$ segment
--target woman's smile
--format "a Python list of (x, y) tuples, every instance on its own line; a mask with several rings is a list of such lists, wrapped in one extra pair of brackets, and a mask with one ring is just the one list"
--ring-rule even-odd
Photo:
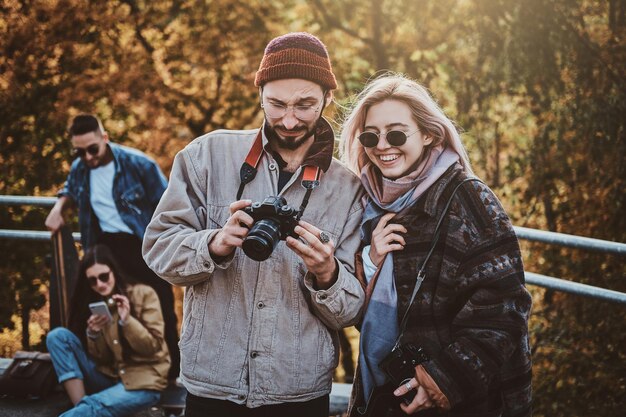
[(401, 155), (393, 154), (385, 154), (381, 155), (378, 155), (378, 158), (384, 163), (388, 164), (392, 163), (397, 160), (400, 156)]
[[(419, 131), (419, 127), (414, 119), (410, 108), (406, 103), (396, 100), (385, 100), (370, 107), (366, 117), (364, 131), (373, 132), (377, 134), (379, 138), (375, 146), (365, 147), (365, 152), (369, 158), (381, 171), (384, 177), (395, 180), (410, 173), (422, 156), (424, 147), (433, 140)], [(391, 131), (399, 131), (404, 132), (407, 138), (403, 145), (393, 146), (387, 141), (386, 134)]]

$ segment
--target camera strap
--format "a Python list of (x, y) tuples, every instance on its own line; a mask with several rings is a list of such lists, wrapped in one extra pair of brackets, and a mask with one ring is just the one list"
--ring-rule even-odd
[[(254, 179), (258, 171), (258, 166), (261, 160), (263, 153), (262, 134), (262, 130), (260, 129), (245, 160), (240, 169), (240, 185), (237, 194), (237, 200), (240, 200), (246, 185)], [(305, 166), (301, 183), (302, 187), (306, 189), (305, 195), (302, 202), (296, 219), (299, 220), (308, 204), (311, 193), (316, 187), (320, 185), (321, 168), (311, 165)]]
[(409, 303), (401, 321), (399, 334), (394, 345), (394, 349), (399, 346), (405, 329), (410, 309), (415, 299), (417, 293), (425, 278), (425, 274), (426, 266), (438, 242), (440, 235), (440, 231), (444, 218), (448, 211), (454, 197), (458, 189), (465, 183), (472, 181), (483, 182), (477, 178), (466, 178), (458, 184), (454, 189), (445, 206), (436, 226), (433, 241), (429, 251), (426, 257), (422, 263), (418, 271), (415, 284)]

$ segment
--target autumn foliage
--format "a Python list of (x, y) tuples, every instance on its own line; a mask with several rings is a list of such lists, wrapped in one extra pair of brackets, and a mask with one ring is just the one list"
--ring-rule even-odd
[[(516, 225), (616, 241), (626, 242), (625, 190), (626, 186), (626, 1), (575, 0), (303, 0), (105, 1), (55, 0), (29, 1), (5, 0), (0, 3), (0, 195), (55, 195), (70, 169), (70, 145), (65, 130), (72, 117), (80, 112), (98, 113), (113, 140), (146, 151), (168, 172), (175, 153), (196, 137), (211, 130), (259, 127), (263, 117), (253, 79), (266, 43), (276, 35), (301, 29), (318, 35), (327, 44), (339, 83), (335, 104), (328, 113), (339, 127), (344, 109), (367, 80), (387, 70), (403, 72), (425, 84), (461, 128), (475, 169), (500, 197)], [(624, 306), (530, 287), (535, 303), (531, 324), (534, 366), (535, 416), (622, 416), (626, 386), (626, 366)], [(50, 250), (48, 243), (0, 240), (0, 325), (8, 334), (27, 320), (45, 304), (49, 271), (45, 259)], [(626, 292), (626, 264), (623, 257), (524, 242), (525, 265), (531, 271)], [(0, 228), (42, 230), (46, 210), (26, 207), (0, 207)], [(7, 355), (22, 345), (40, 349), (45, 325), (34, 337), (25, 330), (14, 345), (0, 346), (0, 354)]]

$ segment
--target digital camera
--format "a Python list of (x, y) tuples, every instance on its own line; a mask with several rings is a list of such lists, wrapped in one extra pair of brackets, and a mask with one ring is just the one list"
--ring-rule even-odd
[[(421, 347), (417, 347), (410, 343), (406, 343), (395, 347), (379, 364), (379, 366), (387, 376), (389, 380), (393, 383), (394, 389), (406, 383), (415, 376), (415, 367), (420, 364), (429, 360), (428, 356)], [(409, 405), (417, 393), (417, 390), (413, 389), (400, 398)]]
[(258, 261), (263, 261), (269, 258), (277, 244), (280, 240), (284, 240), (289, 236), (296, 238), (299, 236), (293, 231), (298, 222), (299, 210), (295, 209), (288, 205), (285, 199), (279, 196), (268, 196), (261, 202), (256, 202), (242, 210), (248, 214), (253, 218), (254, 222), (247, 236), (243, 241), (242, 248), (245, 254), (252, 259)]

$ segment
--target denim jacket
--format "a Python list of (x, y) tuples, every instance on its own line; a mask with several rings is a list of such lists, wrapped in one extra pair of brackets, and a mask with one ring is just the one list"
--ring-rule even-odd
[[(117, 209), (122, 219), (139, 239), (143, 238), (144, 232), (167, 185), (167, 181), (156, 162), (138, 150), (108, 142), (108, 145), (112, 152), (115, 166), (115, 172), (113, 184), (113, 195)], [(91, 206), (90, 199), (90, 170), (81, 159), (77, 158), (73, 163), (67, 180), (63, 188), (58, 195), (71, 198), (78, 207), (81, 242), (84, 248), (88, 248), (96, 243), (97, 239), (101, 232), (98, 220)]]
[[(250, 259), (238, 247), (233, 256), (223, 261), (212, 259), (207, 246), (229, 218), (229, 205), (235, 200), (240, 182), (240, 167), (258, 131), (222, 131), (208, 134), (195, 140), (175, 157), (169, 185), (146, 232), (143, 245), (144, 258), (151, 269), (171, 284), (185, 286), (184, 315), (180, 342), (182, 382), (193, 395), (231, 401), (252, 408), (265, 405), (314, 399), (330, 392), (333, 372), (338, 362), (338, 329), (355, 324), (359, 319), (364, 297), (362, 287), (354, 275), (354, 257), (359, 245), (358, 229), (362, 213), (360, 201), (362, 194), (359, 180), (329, 154), (327, 171), (322, 174), (320, 186), (314, 189), (303, 215), (304, 220), (327, 232), (335, 244), (335, 258), (339, 268), (337, 281), (328, 289), (317, 289), (302, 259), (286, 246), (284, 241), (279, 242), (269, 259), (259, 263)], [(278, 190), (279, 164), (269, 151), (261, 159), (256, 177), (245, 188), (242, 198), (260, 202), (269, 195), (280, 195), (297, 208), (306, 192), (301, 185), (302, 168), (298, 169), (282, 190)], [(329, 124), (327, 130), (332, 148), (333, 139)]]

